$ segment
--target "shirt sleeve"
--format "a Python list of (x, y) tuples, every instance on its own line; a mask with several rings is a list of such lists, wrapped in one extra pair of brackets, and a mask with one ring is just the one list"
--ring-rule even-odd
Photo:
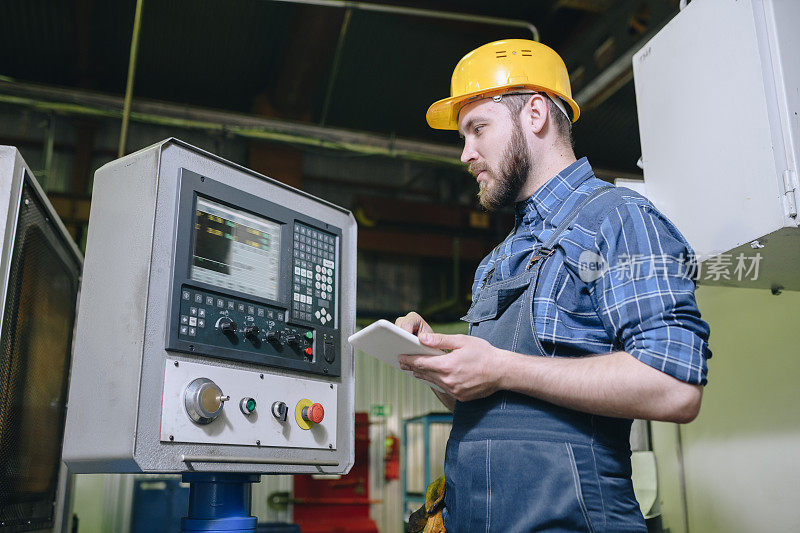
[(675, 226), (650, 204), (628, 202), (611, 211), (603, 220), (595, 240), (597, 262), (601, 265), (592, 292), (602, 323), (616, 345), (641, 361), (684, 382), (705, 385), (707, 381), (707, 360), (711, 355), (708, 344), (711, 329), (702, 319), (694, 296), (695, 284), (693, 277), (696, 267), (694, 252)]

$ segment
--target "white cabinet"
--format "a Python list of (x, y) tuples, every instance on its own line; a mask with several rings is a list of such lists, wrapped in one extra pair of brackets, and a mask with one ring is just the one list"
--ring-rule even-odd
[[(800, 289), (800, 251), (798, 163), (800, 143), (800, 0), (694, 0), (633, 57), (634, 73), (646, 193), (653, 203), (679, 227), (701, 259), (700, 282), (755, 287)], [(759, 270), (757, 276), (733, 270), (742, 256)], [(706, 278), (702, 268), (727, 265), (727, 279), (717, 271), (716, 279)]]

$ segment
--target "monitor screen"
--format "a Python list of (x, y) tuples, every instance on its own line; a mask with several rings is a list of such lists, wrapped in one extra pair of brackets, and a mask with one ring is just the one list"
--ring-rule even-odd
[(274, 300), (278, 300), (280, 257), (281, 225), (256, 215), (222, 205), (198, 196), (195, 210), (193, 254), (190, 275), (193, 280)]

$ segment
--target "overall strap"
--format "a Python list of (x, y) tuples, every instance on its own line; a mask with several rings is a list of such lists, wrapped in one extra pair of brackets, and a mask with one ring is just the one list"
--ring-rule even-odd
[(560, 224), (556, 227), (551, 235), (543, 244), (539, 249), (537, 253), (532, 256), (526, 268), (529, 269), (538, 261), (543, 258), (549, 257), (555, 250), (553, 246), (562, 233), (572, 224), (585, 206), (597, 197), (609, 190), (615, 188), (613, 185), (599, 187), (596, 189), (570, 212)]
[[(596, 198), (611, 189), (616, 187), (609, 185), (599, 187), (596, 189), (570, 212), (566, 218), (556, 227), (552, 234), (532, 257), (527, 265), (526, 270), (534, 266), (533, 278), (531, 284), (531, 308), (533, 307), (539, 279), (547, 258), (553, 254), (555, 250), (554, 246), (561, 233), (571, 225), (584, 207)], [(536, 331), (535, 320), (535, 315), (532, 322), (532, 335), (539, 356), (546, 356)]]
[(515, 233), (515, 229), (512, 229), (510, 233), (506, 237), (503, 241), (498, 244), (493, 250), (485, 268), (484, 274), (481, 281), (480, 288), (483, 289), (495, 271), (495, 265), (497, 261), (497, 256), (499, 253), (500, 247)]

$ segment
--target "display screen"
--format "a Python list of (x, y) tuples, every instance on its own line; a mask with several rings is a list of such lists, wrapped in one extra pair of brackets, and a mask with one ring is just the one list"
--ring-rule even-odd
[(231, 289), (274, 300), (278, 300), (281, 224), (198, 197), (195, 212), (193, 253), (190, 276), (192, 280), (208, 283), (223, 288)]

